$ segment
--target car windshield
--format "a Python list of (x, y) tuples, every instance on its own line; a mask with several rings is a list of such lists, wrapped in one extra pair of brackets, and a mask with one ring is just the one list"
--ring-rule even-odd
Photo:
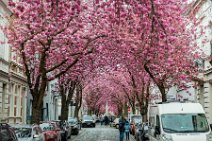
[(92, 120), (94, 119), (90, 116), (85, 116), (84, 115), (83, 120)]
[(15, 128), (15, 132), (18, 138), (27, 138), (31, 137), (32, 129), (30, 128)]
[(141, 123), (142, 121), (142, 117), (140, 116), (132, 116), (132, 120), (136, 123)]
[(189, 114), (165, 114), (161, 116), (161, 118), (163, 129), (165, 132), (174, 133), (178, 132), (176, 133), (199, 132), (207, 132), (209, 131), (209, 127), (207, 121), (207, 120), (204, 114), (191, 114), (187, 113)]
[(78, 120), (75, 118), (69, 118), (69, 120), (67, 121), (75, 122)]
[(69, 119), (68, 123), (71, 124), (76, 124), (77, 123), (77, 119), (73, 118), (74, 119)]
[(44, 124), (40, 124), (41, 129), (44, 131), (54, 130), (54, 126), (52, 124), (46, 123), (42, 123)]
[(7, 129), (2, 128), (1, 130), (0, 128), (0, 141), (6, 141), (10, 139), (11, 139), (10, 133), (11, 134), (9, 130)]
[(141, 123), (143, 121), (139, 118), (136, 118), (134, 119), (135, 123)]

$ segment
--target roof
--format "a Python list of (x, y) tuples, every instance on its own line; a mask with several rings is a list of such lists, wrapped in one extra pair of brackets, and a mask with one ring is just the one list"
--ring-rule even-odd
[(159, 104), (157, 105), (159, 109), (159, 111), (162, 115), (163, 112), (164, 114), (167, 113), (205, 113), (201, 105), (202, 104), (196, 103), (183, 103), (177, 102), (174, 102), (170, 103), (165, 103)]

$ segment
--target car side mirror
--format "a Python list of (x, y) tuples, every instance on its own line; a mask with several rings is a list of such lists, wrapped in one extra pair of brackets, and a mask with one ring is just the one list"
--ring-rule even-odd
[(40, 136), (38, 135), (33, 135), (33, 138), (38, 138)]
[(160, 135), (160, 127), (159, 126), (155, 126), (155, 135)]
[(143, 128), (139, 128), (139, 131), (143, 131)]

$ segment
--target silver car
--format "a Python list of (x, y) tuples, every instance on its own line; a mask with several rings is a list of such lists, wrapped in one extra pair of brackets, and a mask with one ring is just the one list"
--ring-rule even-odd
[(40, 127), (38, 126), (40, 125), (15, 125), (11, 127), (15, 130), (16, 137), (17, 136), (19, 141), (45, 141), (45, 137)]

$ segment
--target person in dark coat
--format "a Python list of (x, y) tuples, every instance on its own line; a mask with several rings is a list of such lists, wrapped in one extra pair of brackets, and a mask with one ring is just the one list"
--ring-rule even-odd
[(108, 116), (105, 116), (104, 119), (105, 125), (109, 125), (109, 120)]
[(125, 119), (122, 115), (119, 121), (119, 129), (120, 137), (120, 141), (123, 141), (124, 140), (125, 126)]

